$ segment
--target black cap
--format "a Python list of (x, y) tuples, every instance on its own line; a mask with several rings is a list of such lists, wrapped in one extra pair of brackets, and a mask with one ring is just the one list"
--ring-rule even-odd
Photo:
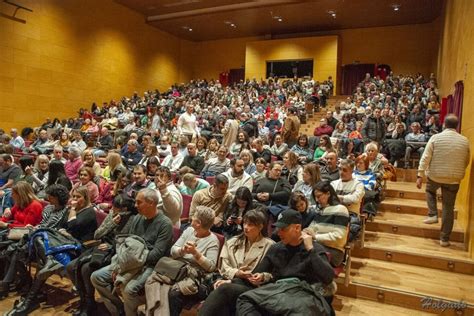
[(287, 209), (280, 214), (277, 221), (273, 226), (277, 227), (278, 228), (283, 228), (288, 226), (292, 224), (302, 224), (302, 218), (301, 214), (297, 211), (292, 209)]

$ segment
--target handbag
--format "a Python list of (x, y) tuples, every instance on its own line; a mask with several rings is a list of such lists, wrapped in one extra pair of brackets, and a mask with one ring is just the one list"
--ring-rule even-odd
[(22, 227), (14, 227), (9, 230), (7, 235), (7, 239), (12, 240), (18, 241), (22, 239), (24, 235), (25, 235), (29, 234), (30, 230), (30, 229)]
[(187, 275), (187, 267), (188, 263), (184, 261), (177, 260), (167, 257), (162, 257), (157, 263), (154, 270), (159, 274), (169, 278), (171, 283), (175, 283), (180, 281), (184, 279)]

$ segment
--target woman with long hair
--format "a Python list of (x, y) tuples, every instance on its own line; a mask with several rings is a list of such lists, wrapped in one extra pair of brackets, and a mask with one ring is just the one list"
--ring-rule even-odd
[(13, 200), (13, 207), (10, 209), (6, 208), (0, 220), (0, 228), (24, 227), (28, 225), (36, 226), (41, 222), (43, 206), (35, 194), (31, 185), (25, 181), (18, 181), (12, 188), (11, 196)]
[(244, 171), (248, 174), (250, 175), (254, 173), (256, 169), (256, 167), (254, 161), (253, 156), (250, 150), (247, 149), (243, 149), (240, 153), (238, 157), (244, 161)]
[(234, 143), (230, 146), (229, 151), (234, 157), (238, 156), (243, 149), (247, 149), (250, 150), (250, 140), (248, 134), (244, 131), (239, 131), (237, 138)]
[(60, 161), (58, 160), (54, 160), (50, 162), (49, 167), (48, 179), (47, 180), (46, 188), (54, 184), (60, 184), (66, 187), (70, 191), (72, 188), (72, 184), (68, 177), (66, 176), (64, 164)]
[(295, 144), (290, 150), (298, 155), (298, 161), (302, 163), (306, 163), (311, 161), (312, 160), (314, 151), (309, 147), (309, 143), (307, 135), (304, 134), (298, 137), (297, 144)]
[(266, 210), (253, 209), (246, 212), (242, 220), (243, 226), (243, 230), (241, 234), (226, 241), (221, 252), (219, 259), (219, 271), (220, 275), (217, 280), (213, 285), (214, 289), (205, 301), (199, 310), (198, 314), (203, 316), (208, 315), (235, 315), (236, 300), (240, 294), (252, 288), (247, 281), (251, 275), (254, 268), (259, 264), (274, 241), (266, 237), (267, 221)]
[(45, 197), (44, 191), (43, 191), (47, 184), (49, 173), (49, 164), (50, 162), (47, 156), (42, 154), (38, 156), (35, 162), (33, 170), (31, 168), (27, 168), (25, 171), (26, 174), (30, 175), (33, 182), (32, 186), (34, 190), (41, 199)]
[(339, 266), (342, 262), (344, 258), (344, 248), (347, 241), (349, 218), (349, 213), (347, 208), (341, 204), (339, 199), (334, 189), (331, 185), (329, 181), (321, 181), (316, 184), (314, 188), (313, 195), (319, 206), (313, 221), (305, 231), (313, 236), (313, 239), (322, 245), (331, 255), (330, 263), (334, 266)]
[(232, 202), (227, 210), (224, 215), (224, 225), (223, 232), (227, 239), (241, 233), (242, 229), (242, 219), (247, 211), (253, 208), (253, 199), (251, 191), (246, 187), (239, 187), (236, 192), (234, 198)]
[(201, 136), (199, 137), (198, 138), (196, 142), (197, 154), (197, 155), (203, 157), (203, 159), (205, 158), (207, 150), (208, 144), (208, 142), (206, 138)]
[(325, 157), (325, 156), (328, 152), (335, 151), (330, 138), (328, 135), (322, 135), (320, 138), (320, 142), (318, 146), (314, 151), (313, 160), (318, 160)]
[(286, 178), (289, 182), (291, 185), (295, 185), (297, 182), (302, 180), (303, 178), (303, 168), (298, 162), (298, 158), (297, 154), (292, 151), (287, 151), (289, 152), (285, 153), (283, 157), (284, 167), (282, 171), (282, 177)]
[(303, 193), (311, 205), (314, 205), (316, 202), (313, 196), (313, 188), (321, 179), (320, 169), (319, 164), (311, 163), (304, 166), (302, 180), (298, 181), (293, 188), (293, 192), (299, 191)]
[(87, 149), (85, 150), (84, 150), (82, 154), (83, 166), (92, 168), (93, 172), (94, 170), (94, 175), (100, 175), (102, 174), (102, 170), (99, 163), (97, 162), (96, 161), (95, 157), (93, 154), (92, 150)]
[(102, 175), (106, 180), (110, 180), (115, 171), (118, 170), (124, 174), (128, 173), (127, 172), (127, 168), (124, 165), (121, 158), (120, 154), (116, 152), (110, 151), (109, 152), (107, 156), (107, 160), (108, 164), (106, 168), (104, 168)]
[(142, 158), (139, 162), (138, 164), (144, 165), (148, 165), (147, 164), (150, 158), (155, 157), (158, 161), (158, 165), (159, 163), (159, 159), (158, 150), (156, 145), (152, 143), (149, 143), (144, 149), (144, 154)]
[(160, 165), (159, 158), (155, 156), (149, 158), (146, 165), (147, 173), (147, 178), (153, 180), (154, 180), (156, 174)]

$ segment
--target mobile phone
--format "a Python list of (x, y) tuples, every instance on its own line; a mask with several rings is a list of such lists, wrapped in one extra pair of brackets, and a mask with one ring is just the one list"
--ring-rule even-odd
[(236, 221), (238, 218), (238, 216), (234, 215), (233, 214), (230, 218), (231, 220)]

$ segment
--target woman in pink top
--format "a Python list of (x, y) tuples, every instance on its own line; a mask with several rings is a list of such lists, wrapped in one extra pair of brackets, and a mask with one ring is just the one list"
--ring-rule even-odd
[(65, 170), (66, 176), (70, 179), (73, 184), (78, 182), (78, 173), (83, 164), (81, 157), (81, 151), (77, 148), (73, 147), (69, 147), (69, 159), (66, 161), (65, 166)]

